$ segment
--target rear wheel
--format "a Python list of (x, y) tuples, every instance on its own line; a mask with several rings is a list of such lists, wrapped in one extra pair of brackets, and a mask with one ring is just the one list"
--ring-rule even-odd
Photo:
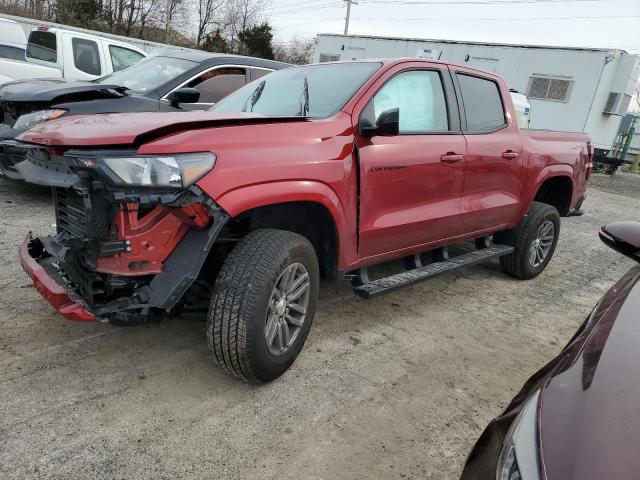
[(495, 243), (502, 243), (503, 238), (508, 238), (504, 243), (512, 244), (515, 248), (514, 252), (499, 259), (504, 270), (509, 274), (521, 279), (530, 279), (541, 273), (546, 267), (553, 255), (558, 241), (560, 229), (560, 217), (556, 208), (550, 205), (534, 201), (527, 214), (515, 230), (494, 236)]
[(208, 342), (213, 361), (228, 374), (244, 380), (259, 383), (271, 381), (286, 371), (295, 360), (304, 344), (314, 317), (317, 302), (319, 283), (319, 270), (317, 257), (312, 245), (306, 238), (293, 232), (271, 229), (261, 229), (250, 233), (233, 249), (226, 259), (217, 277), (209, 309), (207, 326)]

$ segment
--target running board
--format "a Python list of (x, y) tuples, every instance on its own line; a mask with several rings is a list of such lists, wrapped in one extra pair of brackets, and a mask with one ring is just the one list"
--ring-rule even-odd
[(397, 274), (375, 280), (369, 281), (361, 285), (354, 287), (355, 294), (366, 299), (386, 293), (407, 286), (412, 285), (428, 278), (432, 277), (455, 270), (459, 268), (480, 263), (512, 253), (515, 250), (513, 246), (493, 244), (492, 246), (433, 263)]

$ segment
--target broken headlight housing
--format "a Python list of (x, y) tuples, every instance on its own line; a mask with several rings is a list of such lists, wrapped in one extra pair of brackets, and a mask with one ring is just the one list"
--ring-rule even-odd
[(113, 183), (132, 186), (182, 188), (190, 186), (211, 170), (215, 164), (216, 156), (210, 152), (199, 153), (164, 155), (141, 155), (104, 157), (97, 159), (85, 160), (85, 164), (89, 162), (101, 169), (110, 179)]
[(498, 463), (496, 475), (496, 480), (537, 480), (541, 479), (538, 455), (538, 435), (537, 416), (539, 396), (540, 392), (538, 391), (531, 396), (514, 421), (507, 435)]
[(57, 109), (48, 109), (29, 113), (22, 115), (18, 118), (13, 126), (14, 129), (21, 129), (30, 127), (41, 123), (59, 118), (67, 112), (67, 110)]

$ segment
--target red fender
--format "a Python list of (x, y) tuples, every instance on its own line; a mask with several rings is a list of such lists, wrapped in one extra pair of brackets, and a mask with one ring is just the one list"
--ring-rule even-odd
[(544, 182), (553, 177), (567, 177), (571, 180), (572, 186), (572, 191), (574, 190), (573, 186), (574, 180), (574, 171), (571, 166), (564, 164), (557, 164), (548, 166), (539, 171), (535, 179), (531, 184), (531, 190), (528, 192), (524, 192), (523, 196), (527, 201), (522, 203), (524, 209), (521, 213), (521, 217), (527, 212), (540, 188)]

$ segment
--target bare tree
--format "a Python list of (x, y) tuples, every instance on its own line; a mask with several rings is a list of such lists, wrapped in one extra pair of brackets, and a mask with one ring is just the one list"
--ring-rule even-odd
[(311, 63), (315, 43), (315, 39), (305, 39), (295, 38), (284, 44), (279, 44), (274, 47), (274, 55), (276, 60), (287, 63), (301, 65)]
[(165, 42), (169, 42), (169, 35), (173, 19), (178, 8), (181, 4), (183, 0), (166, 0), (165, 25)]
[(196, 34), (196, 45), (200, 48), (205, 37), (212, 32), (212, 27), (215, 26), (220, 27), (222, 19), (217, 19), (217, 15), (219, 15), (221, 8), (224, 4), (224, 0), (197, 0), (198, 18), (198, 26)]
[(268, 6), (268, 2), (261, 0), (228, 0), (226, 5), (225, 20), (225, 30), (227, 34), (228, 42), (233, 50), (238, 53), (244, 53), (239, 37), (239, 33), (255, 26), (260, 23)]

